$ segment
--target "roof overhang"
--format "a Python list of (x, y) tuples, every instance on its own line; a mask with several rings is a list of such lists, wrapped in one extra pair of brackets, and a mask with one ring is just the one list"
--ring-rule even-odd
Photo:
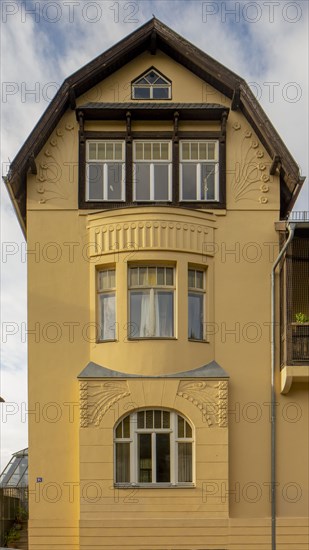
[(273, 170), (280, 174), (281, 198), (281, 217), (287, 216), (298, 195), (304, 179), (300, 177), (298, 166), (251, 91), (244, 80), (196, 47), (158, 20), (153, 18), (135, 31), (66, 79), (11, 164), (9, 172), (4, 179), (23, 230), (26, 233), (26, 177), (29, 170), (35, 173), (35, 164), (34, 160), (55, 128), (67, 109), (76, 109), (76, 99), (147, 49), (153, 56), (159, 49), (232, 100), (231, 108), (241, 110), (255, 131), (273, 161)]

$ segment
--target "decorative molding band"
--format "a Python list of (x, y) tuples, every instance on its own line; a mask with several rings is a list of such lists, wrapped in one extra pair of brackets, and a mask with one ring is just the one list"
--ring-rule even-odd
[[(90, 239), (89, 256), (102, 256), (102, 254), (125, 252), (129, 254), (137, 252), (140, 250), (172, 250), (197, 253), (208, 256), (214, 256), (214, 233), (212, 224), (207, 225), (202, 222), (177, 220), (168, 221), (168, 213), (164, 219), (141, 219), (138, 221), (122, 221), (118, 223), (107, 223), (103, 220), (101, 226), (90, 227)], [(141, 216), (136, 214), (135, 219)]]
[(123, 398), (130, 395), (129, 387), (126, 381), (120, 380), (115, 381), (108, 381), (99, 383), (95, 381), (83, 382), (80, 383), (80, 405), (81, 419), (80, 423), (81, 427), (95, 426), (99, 426), (104, 415), (113, 405)]
[(198, 381), (192, 380), (190, 381), (180, 381), (178, 386), (177, 395), (187, 400), (197, 407), (201, 412), (203, 416), (203, 420), (207, 423), (209, 427), (227, 427), (227, 411), (228, 383), (226, 382)]

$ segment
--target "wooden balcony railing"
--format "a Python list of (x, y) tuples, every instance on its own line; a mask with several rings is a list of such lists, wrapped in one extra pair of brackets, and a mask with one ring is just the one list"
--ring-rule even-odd
[(293, 322), (291, 325), (291, 331), (292, 339), (290, 353), (287, 355), (290, 356), (293, 363), (302, 364), (309, 364), (309, 322), (304, 323), (300, 323)]

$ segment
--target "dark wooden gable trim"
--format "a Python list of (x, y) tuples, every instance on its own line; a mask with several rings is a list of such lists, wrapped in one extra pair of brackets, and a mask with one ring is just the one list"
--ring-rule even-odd
[(282, 206), (283, 212), (291, 208), (290, 202), (298, 194), (303, 181), (299, 174), (298, 166), (243, 79), (206, 54), (158, 20), (153, 18), (109, 49), (66, 79), (24, 144), (11, 164), (10, 170), (5, 182), (9, 189), (10, 194), (14, 196), (14, 206), (19, 219), (22, 217), (24, 227), (26, 223), (25, 215), (26, 209), (25, 199), (26, 195), (26, 189), (16, 197), (15, 190), (25, 186), (27, 171), (29, 167), (29, 158), (32, 153), (36, 157), (68, 108), (73, 108), (78, 97), (135, 58), (139, 54), (148, 49), (153, 56), (158, 48), (202, 79), (232, 100), (234, 94), (233, 108), (238, 107), (238, 99), (236, 90), (240, 90), (240, 108), (255, 131), (266, 149), (272, 157), (277, 154), (281, 157), (282, 161), (281, 173), (288, 191)]

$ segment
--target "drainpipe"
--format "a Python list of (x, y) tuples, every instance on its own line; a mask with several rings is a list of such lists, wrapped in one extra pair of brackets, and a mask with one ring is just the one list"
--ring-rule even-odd
[(273, 265), (271, 275), (271, 528), (272, 550), (276, 550), (276, 405), (275, 382), (275, 337), (276, 333), (275, 326), (275, 272), (277, 267), (293, 238), (295, 230), (296, 224), (292, 223), (288, 224), (289, 236)]

